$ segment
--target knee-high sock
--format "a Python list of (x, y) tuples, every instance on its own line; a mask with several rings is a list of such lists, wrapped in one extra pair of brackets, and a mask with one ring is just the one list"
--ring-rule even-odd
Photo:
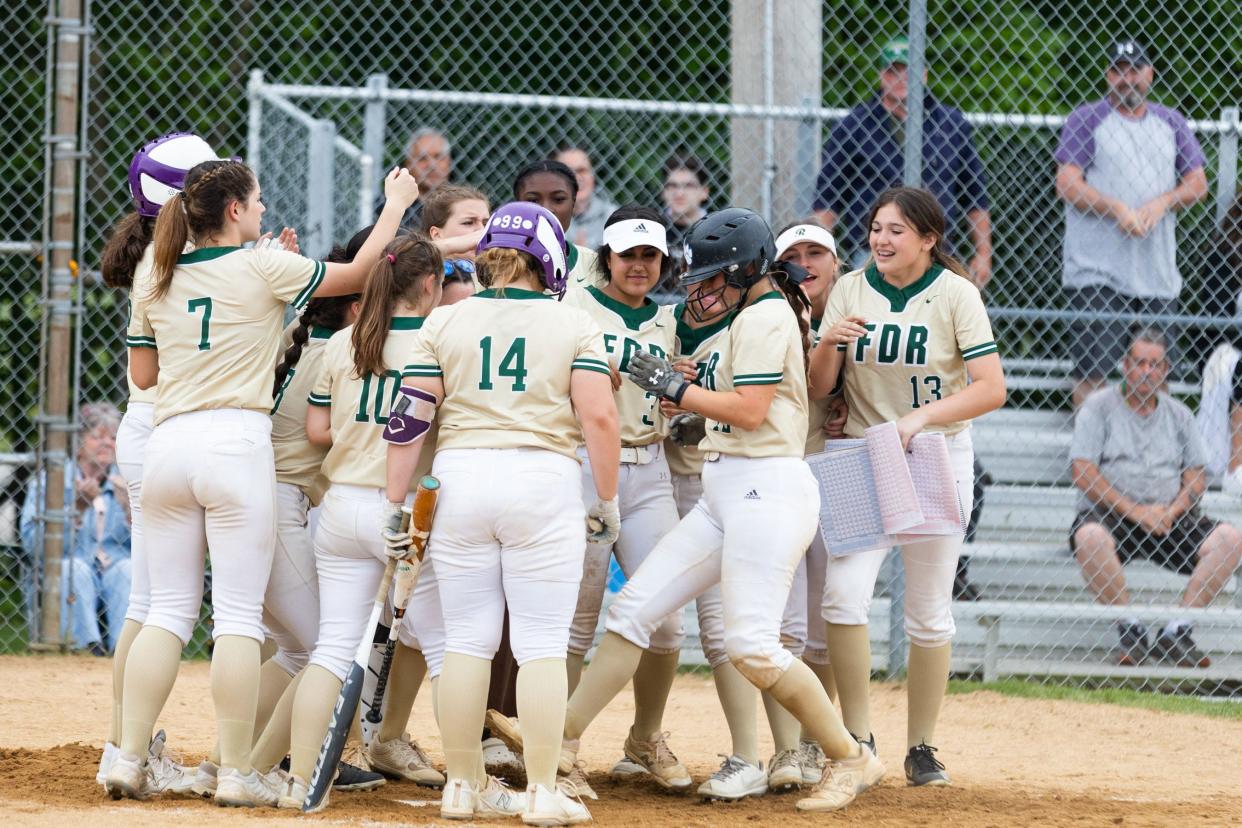
[(179, 638), (167, 630), (145, 625), (134, 639), (126, 664), (124, 683), (120, 749), (127, 754), (140, 757), (146, 756), (155, 723), (171, 691), (179, 668), (182, 644)]
[(528, 785), (538, 784), (554, 791), (565, 720), (565, 706), (558, 702), (567, 695), (566, 685), (567, 681), (565, 666), (562, 660), (549, 658), (531, 661), (519, 667), (517, 679), (517, 703), (523, 738), (523, 753)]
[(861, 739), (867, 739), (871, 731), (869, 700), (871, 657), (868, 626), (864, 625), (846, 625), (828, 624), (827, 641), (844, 723), (849, 732)]
[(787, 671), (769, 688), (768, 693), (780, 704), (793, 714), (821, 747), (829, 758), (840, 759), (858, 755), (858, 745), (846, 729), (815, 675), (804, 663), (795, 660)]
[(807, 661), (807, 666), (816, 674), (829, 697), (834, 703), (837, 701), (838, 695), (834, 672), (831, 664), (823, 664)]
[(258, 699), (260, 664), (260, 644), (256, 639), (235, 635), (224, 635), (216, 639), (212, 660), (211, 673), (212, 695), (216, 712), (221, 762), (220, 767), (235, 768), (246, 774), (250, 771), (250, 754), (253, 744), (255, 718)]
[(676, 675), (680, 653), (659, 654), (643, 651), (633, 678), (633, 690), (635, 702), (635, 712), (632, 731), (638, 739), (650, 740), (662, 731), (662, 721), (667, 701)]
[(431, 680), (432, 704), (432, 712), (438, 728), (440, 719), (439, 712), (439, 677), (437, 676)]
[[(483, 782), (478, 777), (481, 750), (480, 735), (483, 725), (491, 665), (490, 660), (457, 653), (446, 653), (440, 681), (439, 712), (446, 766), (446, 774), (449, 779), (464, 779), (474, 784)], [(548, 703), (555, 704), (550, 697)]]
[(257, 739), (251, 754), (251, 765), (263, 773), (270, 771), (290, 750), (290, 736), (292, 724), (292, 712), (296, 695), (305, 671), (292, 678), (272, 710)]
[[(270, 718), (293, 679), (278, 663), (269, 660), (262, 663), (259, 672), (259, 690), (254, 725), (255, 734), (263, 733)], [(265, 773), (269, 768), (263, 768)]]
[(381, 711), (383, 716), (377, 738), (381, 741), (388, 741), (401, 737), (405, 731), (418, 692), (427, 672), (427, 666), (422, 652), (398, 643), (395, 652), (390, 676)]
[(129, 651), (138, 633), (143, 628), (140, 623), (131, 619), (126, 619), (118, 636), (112, 662), (112, 684), (113, 696), (112, 715), (108, 740), (112, 745), (119, 745), (121, 736), (122, 716), (122, 704), (124, 685), (125, 666)]
[(570, 696), (574, 693), (581, 678), (585, 660), (585, 655), (572, 653), (568, 653), (566, 659), (567, 681), (567, 691)]
[[(770, 692), (765, 691), (761, 693), (768, 723), (773, 736), (775, 753), (779, 753), (785, 750), (795, 749), (799, 748), (801, 733), (801, 724), (798, 719), (775, 699)], [(829, 698), (829, 704), (833, 703)]]
[(907, 749), (924, 742), (930, 745), (934, 744), (935, 728), (946, 689), (950, 666), (951, 644), (947, 643), (938, 647), (928, 648), (911, 644), (909, 652), (907, 688), (908, 719), (907, 732)]
[(639, 664), (643, 649), (615, 633), (607, 632), (597, 650), (595, 657), (569, 701), (566, 717), (564, 736), (570, 739), (580, 738), (588, 725), (617, 694), (633, 676)]
[(758, 762), (756, 698), (758, 689), (741, 675), (732, 663), (727, 661), (713, 669), (713, 678), (722, 709), (729, 729), (732, 742), (732, 753), (753, 764)]
[(305, 781), (309, 781), (330, 723), (333, 711), (343, 683), (332, 673), (319, 665), (311, 664), (303, 671), (294, 699), (291, 716), (290, 742), (291, 772)]

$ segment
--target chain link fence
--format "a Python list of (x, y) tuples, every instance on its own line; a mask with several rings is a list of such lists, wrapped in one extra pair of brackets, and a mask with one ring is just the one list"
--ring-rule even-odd
[[(1008, 675), (1075, 684), (1128, 684), (1171, 692), (1242, 693), (1242, 601), (1231, 555), (1196, 537), (1138, 543), (1135, 521), (1112, 525), (1123, 552), (1141, 553), (1121, 568), (1099, 549), (1071, 554), (1067, 540), (1080, 508), (1070, 466), (1076, 392), (1121, 380), (1119, 361), (1135, 322), (1157, 326), (1171, 338), (1168, 390), (1202, 419), (1212, 475), (1200, 510), (1213, 518), (1242, 525), (1242, 502), (1220, 488), (1231, 450), (1232, 353), (1224, 350), (1205, 380), (1205, 365), (1218, 343), (1236, 339), (1235, 304), (1242, 276), (1242, 208), (1237, 201), (1241, 49), (1234, 6), (1222, 0), (1141, 1), (1107, 9), (1062, 1), (889, 5), (811, 0), (583, 0), (570, 6), (514, 4), (487, 12), (451, 2), (412, 14), (407, 6), (323, 2), (151, 4), (116, 0), (87, 5), (90, 33), (81, 96), (87, 127), (76, 269), (78, 400), (124, 402), (123, 299), (97, 283), (98, 255), (109, 228), (128, 208), (124, 170), (132, 153), (148, 136), (177, 129), (197, 130), (224, 154), (240, 154), (257, 165), (268, 209), (266, 229), (296, 226), (307, 252), (318, 256), (371, 220), (381, 174), (407, 157), (409, 138), (418, 128), (438, 129), (451, 144), (452, 180), (481, 188), (496, 204), (508, 199), (517, 169), (568, 144), (586, 151), (583, 209), (638, 201), (664, 209), (673, 227), (687, 226), (703, 211), (738, 203), (762, 211), (776, 228), (811, 215), (833, 226), (845, 270), (867, 259), (866, 208), (878, 190), (905, 180), (922, 180), (947, 208), (951, 246), (982, 287), (1008, 374), (1009, 402), (974, 429), (983, 503), (960, 581), (954, 669), (990, 679)], [(0, 649), (14, 650), (42, 637), (24, 610), (41, 552), (22, 545), (19, 516), (38, 444), (40, 322), (49, 311), (38, 258), (48, 254), (50, 186), (40, 173), (55, 95), (52, 45), (66, 3), (13, 6), (0, 13), (5, 73), (0, 188), (0, 315), (9, 331), (0, 341), (11, 396), (1, 410)], [(898, 674), (905, 650), (900, 618), (901, 567), (885, 567), (871, 611), (876, 670)], [(1142, 663), (1123, 666), (1118, 621), (1145, 623), (1149, 644), (1173, 621), (1188, 621), (1210, 667), (1180, 650), (1126, 647)], [(1107, 444), (1097, 456), (1103, 474), (1132, 475), (1112, 462), (1125, 447), (1153, 464), (1155, 451)], [(578, 244), (594, 245), (585, 219), (568, 234)], [(1141, 51), (1110, 54), (1110, 44), (1131, 39)]]

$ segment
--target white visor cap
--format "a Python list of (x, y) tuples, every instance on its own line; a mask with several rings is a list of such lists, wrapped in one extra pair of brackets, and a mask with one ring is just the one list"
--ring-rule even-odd
[(817, 225), (809, 224), (800, 224), (792, 227), (783, 232), (776, 240), (776, 258), (778, 259), (788, 250), (796, 244), (807, 242), (818, 244), (829, 250), (834, 256), (838, 256), (837, 247), (833, 235), (827, 230)]
[(619, 253), (641, 245), (651, 246), (667, 256), (666, 228), (660, 223), (651, 220), (637, 219), (630, 219), (613, 223), (604, 229), (602, 241), (611, 251)]

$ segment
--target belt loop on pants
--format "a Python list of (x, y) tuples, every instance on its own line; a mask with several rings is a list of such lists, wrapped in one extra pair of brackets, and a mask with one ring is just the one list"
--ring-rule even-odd
[(705, 453), (704, 458), (705, 462), (715, 462), (719, 460), (722, 455), (718, 452), (714, 451), (710, 451)]
[(638, 446), (636, 447), (622, 447), (620, 450), (620, 464), (630, 464), (645, 465), (650, 463), (656, 458), (647, 446)]

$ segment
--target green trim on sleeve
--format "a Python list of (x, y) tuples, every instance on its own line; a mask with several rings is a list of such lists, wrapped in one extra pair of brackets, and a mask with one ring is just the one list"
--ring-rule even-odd
[(332, 401), (331, 395), (323, 395), (312, 392), (308, 397), (307, 401), (309, 405), (321, 407), (327, 407), (331, 405)]
[(996, 343), (992, 341), (961, 350), (962, 359), (966, 361), (986, 355), (999, 352)]
[(764, 385), (779, 384), (783, 379), (783, 371), (781, 372), (775, 372), (744, 374), (735, 376), (731, 382), (734, 387), (750, 385)]
[(603, 361), (591, 358), (577, 358), (572, 361), (571, 366), (571, 370), (586, 370), (605, 374), (611, 376), (611, 371), (608, 365)]
[(442, 368), (438, 365), (419, 364), (417, 365), (406, 365), (402, 372), (402, 378), (409, 377), (443, 377), (443, 373)]
[(130, 348), (144, 348), (157, 349), (156, 341), (154, 337), (136, 336), (126, 336), (126, 346)]
[(326, 264), (323, 262), (315, 261), (311, 277), (305, 288), (296, 296), (291, 304), (296, 310), (302, 310), (314, 295), (323, 281), (326, 274)]

